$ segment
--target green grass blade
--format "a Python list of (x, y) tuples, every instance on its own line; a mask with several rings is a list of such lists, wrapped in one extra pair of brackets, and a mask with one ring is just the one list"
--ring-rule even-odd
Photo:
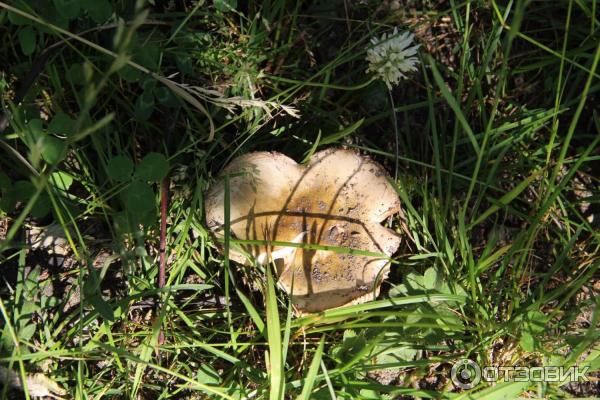
[(498, 400), (515, 399), (532, 384), (529, 382), (503, 382), (494, 386), (481, 390), (473, 390), (464, 392), (452, 399), (457, 400), (476, 400), (480, 399), (489, 400)]
[(534, 180), (541, 174), (541, 170), (537, 170), (517, 185), (509, 192), (503, 195), (494, 205), (490, 206), (487, 210), (480, 214), (478, 218), (474, 222), (470, 224), (468, 228), (471, 229), (472, 227), (477, 225), (494, 213), (507, 205), (519, 196), (519, 194), (529, 187)]
[(448, 89), (448, 88), (435, 64), (435, 62), (431, 56), (428, 56), (428, 60), (431, 67), (434, 79), (444, 98), (455, 114), (458, 121), (467, 135), (476, 154), (479, 155), (480, 147), (468, 122), (461, 109), (460, 105)]
[(266, 287), (266, 308), (267, 330), (267, 336), (269, 352), (269, 368), (268, 372), (270, 384), (269, 397), (270, 400), (280, 400), (283, 396), (283, 389), (285, 382), (284, 369), (282, 353), (282, 343), (280, 334), (281, 330), (279, 316), (279, 312), (275, 290), (275, 282), (271, 270), (271, 266), (267, 264), (266, 269), (267, 278)]
[(320, 340), (318, 347), (314, 354), (307, 374), (305, 380), (303, 388), (301, 394), (297, 398), (297, 400), (309, 400), (312, 391), (314, 386), (319, 368), (322, 358), (324, 348), (325, 340), (325, 335), (323, 335)]

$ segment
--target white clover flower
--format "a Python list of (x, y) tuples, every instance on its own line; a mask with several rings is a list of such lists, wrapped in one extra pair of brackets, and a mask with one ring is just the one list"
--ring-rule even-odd
[(398, 29), (394, 28), (393, 34), (384, 33), (379, 40), (375, 37), (371, 39), (373, 47), (367, 51), (366, 60), (370, 63), (366, 73), (375, 72), (376, 76), (384, 81), (391, 91), (393, 85), (398, 84), (402, 78), (406, 78), (405, 72), (416, 71), (419, 60), (415, 55), (420, 45), (415, 45), (411, 47), (413, 43), (414, 35), (409, 32), (404, 32), (398, 35)]

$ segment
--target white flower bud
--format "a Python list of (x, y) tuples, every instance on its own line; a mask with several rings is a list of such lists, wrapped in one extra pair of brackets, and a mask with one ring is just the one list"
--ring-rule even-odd
[(379, 40), (375, 37), (370, 40), (374, 47), (367, 50), (366, 60), (370, 63), (366, 73), (373, 72), (380, 79), (384, 81), (390, 90), (394, 84), (399, 84), (401, 79), (406, 78), (405, 72), (415, 71), (419, 61), (415, 56), (420, 45), (411, 46), (413, 42), (414, 34), (408, 32), (398, 33), (398, 29), (394, 28), (393, 33), (388, 37), (387, 33), (383, 34)]

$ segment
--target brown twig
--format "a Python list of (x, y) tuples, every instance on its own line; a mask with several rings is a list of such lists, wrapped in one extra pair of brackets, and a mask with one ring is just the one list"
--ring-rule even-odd
[[(165, 177), (161, 184), (161, 218), (160, 233), (159, 256), (159, 263), (158, 286), (159, 289), (165, 287), (166, 275), (165, 271), (166, 267), (166, 241), (167, 219), (168, 200), (169, 178)], [(161, 326), (159, 334), (158, 341), (159, 346), (164, 343), (164, 333)]]
[(162, 182), (161, 187), (161, 223), (159, 255), (159, 267), (160, 265), (158, 283), (159, 288), (165, 287), (165, 275), (166, 253), (166, 238), (167, 218), (168, 198), (168, 194), (169, 178), (165, 177)]

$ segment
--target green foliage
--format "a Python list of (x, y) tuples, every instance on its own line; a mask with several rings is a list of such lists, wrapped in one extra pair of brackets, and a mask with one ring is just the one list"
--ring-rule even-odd
[(108, 0), (82, 0), (80, 2), (83, 9), (87, 11), (88, 14), (95, 23), (100, 24), (104, 22), (110, 18), (113, 12), (113, 7)]
[(130, 180), (132, 176), (134, 167), (133, 161), (127, 156), (117, 155), (119, 156), (112, 157), (108, 162), (107, 168), (108, 176), (115, 181), (122, 182)]
[(97, 272), (92, 269), (91, 268), (83, 287), (84, 300), (92, 307), (105, 320), (112, 322), (115, 320), (114, 316), (114, 312), (110, 304), (102, 298), (102, 295), (100, 291), (100, 278)]
[(159, 182), (161, 180), (167, 175), (169, 167), (167, 159), (161, 154), (152, 152), (145, 155), (136, 168), (135, 175), (138, 179), (149, 181)]
[[(14, 303), (13, 312), (13, 319), (10, 323), (19, 339), (27, 342), (32, 340), (36, 332), (37, 328), (36, 324), (32, 322), (32, 317), (37, 313), (41, 311), (38, 295), (40, 288), (37, 282), (37, 279), (41, 271), (40, 267), (36, 266), (26, 276), (23, 272), (18, 278), (18, 283), (12, 298)], [(2, 331), (0, 348), (2, 348), (6, 351), (15, 351), (15, 344), (9, 333), (8, 324), (4, 324)], [(30, 349), (26, 348), (22, 350), (28, 354)]]
[(66, 114), (61, 112), (57, 112), (53, 117), (51, 121), (48, 126), (48, 132), (54, 135), (65, 136), (69, 136), (74, 134), (73, 128), (74, 130), (75, 121)]
[(214, 4), (216, 9), (222, 12), (232, 11), (236, 9), (237, 5), (237, 0), (215, 0)]
[(55, 188), (64, 192), (67, 192), (73, 183), (74, 177), (68, 173), (61, 171), (52, 173), (50, 177), (49, 181)]
[(155, 208), (155, 196), (151, 187), (146, 183), (141, 181), (135, 180), (126, 187), (122, 193), (122, 196), (126, 210), (136, 215), (141, 215)]
[(36, 43), (36, 33), (34, 29), (30, 26), (26, 26), (20, 30), (18, 34), (19, 43), (21, 47), (23, 54), (27, 55), (31, 55), (35, 51)]

